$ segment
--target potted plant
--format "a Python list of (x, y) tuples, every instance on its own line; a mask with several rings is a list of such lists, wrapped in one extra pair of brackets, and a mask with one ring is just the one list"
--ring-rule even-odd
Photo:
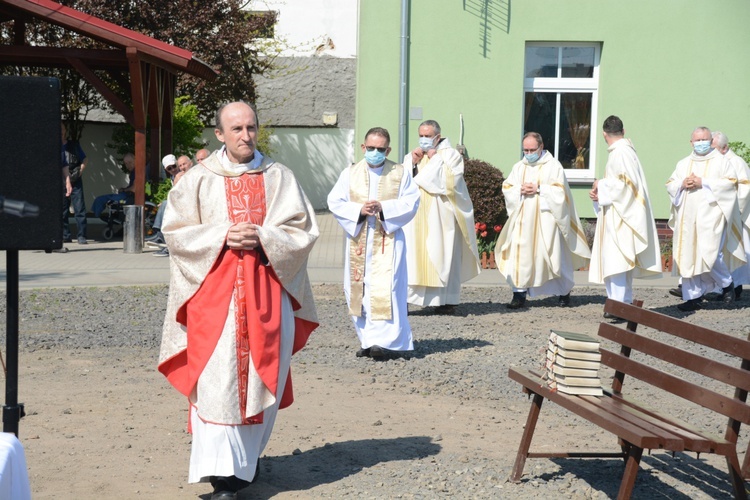
[(475, 230), (478, 250), (481, 260), (481, 265), (483, 269), (495, 269), (496, 267), (494, 253), (495, 246), (500, 233), (502, 229), (502, 225), (496, 225), (491, 228), (484, 222), (475, 222)]

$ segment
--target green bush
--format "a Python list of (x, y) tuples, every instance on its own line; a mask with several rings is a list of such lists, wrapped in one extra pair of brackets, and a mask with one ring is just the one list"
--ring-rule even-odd
[(464, 178), (474, 207), (475, 229), (477, 236), (477, 241), (480, 253), (493, 251), (500, 230), (507, 220), (507, 213), (502, 188), (504, 177), (503, 172), (488, 163), (477, 159), (472, 159), (464, 161)]
[(736, 154), (744, 159), (746, 163), (750, 164), (750, 148), (745, 143), (737, 141), (739, 142), (729, 142), (729, 146), (732, 151)]

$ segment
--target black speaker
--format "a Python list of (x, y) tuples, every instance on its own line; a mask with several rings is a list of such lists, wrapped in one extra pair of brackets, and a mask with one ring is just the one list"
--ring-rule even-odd
[[(4, 152), (0, 164), (0, 250), (50, 250), (62, 247), (62, 203), (63, 199), (60, 85), (57, 78), (0, 76), (0, 151)], [(32, 215), (38, 207), (38, 215)]]

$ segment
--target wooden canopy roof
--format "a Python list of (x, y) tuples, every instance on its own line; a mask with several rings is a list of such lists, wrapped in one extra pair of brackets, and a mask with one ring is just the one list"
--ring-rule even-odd
[[(11, 45), (0, 45), (0, 65), (71, 68), (79, 72), (135, 129), (136, 181), (136, 204), (144, 204), (146, 149), (146, 125), (148, 116), (151, 126), (151, 148), (153, 163), (158, 165), (162, 153), (169, 153), (172, 149), (171, 127), (177, 74), (183, 72), (208, 80), (216, 79), (217, 72), (188, 51), (49, 0), (0, 0), (0, 22), (14, 21), (13, 38)], [(111, 49), (84, 49), (27, 45), (25, 39), (26, 23), (34, 19), (53, 24), (106, 44)], [(129, 89), (132, 103), (132, 110), (94, 71), (106, 71), (122, 88)]]

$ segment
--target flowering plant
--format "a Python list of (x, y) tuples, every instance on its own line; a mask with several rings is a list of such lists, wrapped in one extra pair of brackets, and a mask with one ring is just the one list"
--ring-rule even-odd
[(480, 256), (483, 253), (491, 254), (494, 250), (497, 240), (502, 229), (502, 225), (496, 225), (490, 230), (486, 224), (482, 222), (477, 222), (475, 225), (475, 230), (477, 242), (478, 252)]

